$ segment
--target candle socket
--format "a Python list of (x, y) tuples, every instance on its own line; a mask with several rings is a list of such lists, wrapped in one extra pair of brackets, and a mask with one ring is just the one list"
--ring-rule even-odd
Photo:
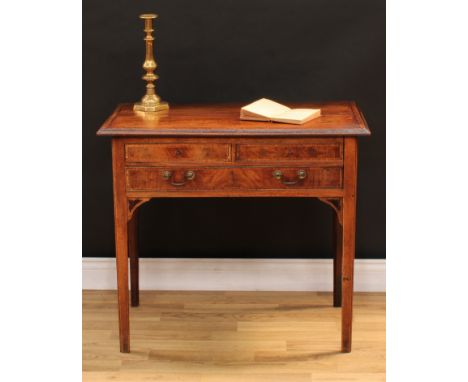
[(145, 27), (143, 31), (147, 33), (144, 39), (146, 47), (146, 53), (145, 60), (143, 64), (143, 68), (147, 73), (141, 78), (147, 82), (146, 89), (146, 93), (143, 97), (140, 102), (134, 104), (134, 111), (153, 112), (163, 111), (169, 109), (169, 106), (167, 102), (161, 101), (161, 98), (156, 94), (154, 82), (159, 78), (154, 72), (157, 68), (157, 64), (154, 58), (153, 51), (153, 43), (154, 39), (152, 32), (154, 31), (152, 23), (154, 19), (158, 17), (156, 14), (143, 14), (139, 17), (144, 20)]

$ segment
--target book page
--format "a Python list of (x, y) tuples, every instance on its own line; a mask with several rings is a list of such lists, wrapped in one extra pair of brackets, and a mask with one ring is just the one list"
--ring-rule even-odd
[(275, 121), (291, 123), (302, 123), (307, 121), (313, 118), (320, 116), (321, 112), (320, 109), (292, 109), (281, 114), (273, 116), (273, 120)]
[(268, 99), (263, 98), (261, 99), (241, 108), (241, 110), (246, 112), (265, 117), (270, 119), (283, 113), (290, 111), (291, 109), (283, 105)]

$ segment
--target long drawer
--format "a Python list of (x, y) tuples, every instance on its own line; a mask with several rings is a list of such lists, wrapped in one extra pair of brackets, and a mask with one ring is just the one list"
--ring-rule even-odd
[(342, 167), (275, 167), (267, 166), (265, 167), (214, 167), (210, 168), (168, 167), (127, 167), (126, 172), (126, 183), (127, 191), (173, 191), (182, 190), (186, 191), (221, 190), (261, 190), (294, 189), (342, 188)]

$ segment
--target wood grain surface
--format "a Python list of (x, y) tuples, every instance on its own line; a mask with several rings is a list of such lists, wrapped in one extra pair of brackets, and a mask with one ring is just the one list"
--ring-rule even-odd
[(333, 293), (299, 292), (166, 292), (141, 291), (139, 308), (131, 310), (132, 353), (124, 354), (119, 352), (119, 336), (116, 291), (83, 291), (83, 382), (117, 381), (122, 382), (176, 381), (181, 382), (296, 382), (385, 381), (385, 293), (355, 293), (353, 353), (341, 354), (340, 339), (340, 310), (332, 307)]
[(156, 162), (169, 162), (173, 163), (184, 162), (195, 162), (199, 163), (212, 162), (223, 162), (230, 161), (231, 157), (231, 144), (202, 143), (204, 144), (196, 143), (189, 144), (183, 143), (166, 143), (156, 142), (154, 143), (127, 144), (125, 148), (125, 158), (127, 163)]
[(112, 144), (113, 182), (114, 216), (114, 226), (116, 254), (117, 281), (118, 289), (119, 316), (120, 330), (120, 348), (121, 352), (129, 352), (130, 347), (129, 328), (129, 302), (128, 279), (129, 270), (128, 261), (129, 239), (128, 232), (128, 202), (126, 197), (125, 182), (124, 153), (124, 146), (122, 141), (113, 139)]
[(167, 113), (156, 114), (135, 112), (132, 104), (121, 104), (105, 122), (96, 134), (107, 136), (261, 136), (324, 136), (334, 135), (343, 136), (347, 135), (356, 136), (370, 135), (370, 131), (364, 118), (354, 102), (305, 103), (288, 105), (294, 108), (322, 108), (322, 116), (302, 125), (295, 125), (271, 122), (244, 121), (239, 119), (242, 104), (212, 105), (172, 105)]
[[(341, 188), (342, 182), (342, 167), (284, 167), (278, 166), (274, 167), (218, 168), (201, 168), (197, 166), (190, 167), (132, 167), (126, 169), (127, 191), (173, 191), (177, 192), (181, 190), (190, 191), (219, 190), (272, 190), (295, 189)], [(186, 171), (192, 171), (195, 175), (194, 180), (185, 180)], [(278, 180), (273, 175), (274, 171), (281, 171), (285, 179)], [(298, 179), (297, 171), (305, 171), (306, 178)], [(164, 171), (171, 171), (171, 179), (164, 179)], [(284, 182), (290, 182), (295, 184), (284, 184)]]

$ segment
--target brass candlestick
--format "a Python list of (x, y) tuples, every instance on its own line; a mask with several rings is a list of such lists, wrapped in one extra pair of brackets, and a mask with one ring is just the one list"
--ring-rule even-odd
[(146, 44), (146, 55), (143, 67), (146, 72), (146, 74), (141, 78), (147, 82), (146, 89), (146, 93), (143, 97), (140, 102), (134, 104), (134, 111), (154, 112), (168, 110), (169, 106), (167, 102), (161, 101), (160, 97), (156, 94), (154, 82), (159, 78), (154, 72), (158, 66), (153, 55), (153, 44), (154, 38), (152, 35), (153, 30), (152, 20), (158, 17), (156, 14), (143, 14), (139, 17), (144, 20), (145, 26), (144, 31), (146, 35), (144, 39)]

